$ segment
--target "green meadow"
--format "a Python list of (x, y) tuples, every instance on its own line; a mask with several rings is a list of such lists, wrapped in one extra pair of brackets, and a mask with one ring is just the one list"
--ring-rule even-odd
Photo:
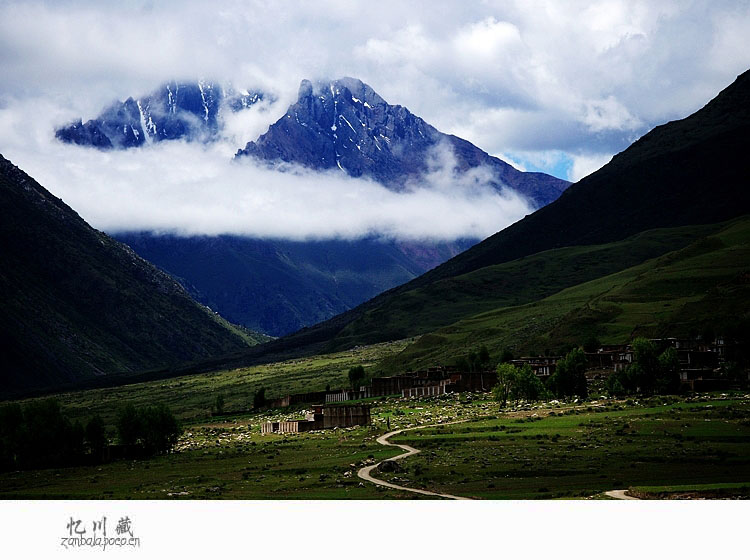
[(356, 475), (358, 468), (402, 453), (398, 448), (381, 446), (374, 440), (389, 429), (416, 428), (391, 438), (417, 447), (422, 453), (399, 462), (396, 472), (373, 474), (407, 487), (422, 488), (481, 499), (559, 499), (600, 497), (607, 489), (692, 487), (698, 493), (704, 485), (721, 485), (728, 497), (750, 484), (750, 395), (708, 395), (687, 398), (667, 397), (621, 401), (601, 399), (580, 403), (547, 402), (536, 405), (521, 404), (503, 409), (484, 394), (461, 394), (428, 399), (383, 398), (372, 400), (373, 422), (372, 426), (294, 434), (260, 435), (261, 422), (301, 416), (299, 411), (279, 410), (219, 420), (206, 418), (184, 422), (184, 431), (173, 453), (144, 460), (121, 460), (101, 465), (0, 474), (0, 498), (131, 499), (413, 499), (422, 497), (362, 482)]
[(750, 403), (747, 399), (691, 400), (653, 398), (637, 404), (597, 402), (560, 410), (542, 409), (521, 414), (511, 413), (449, 426), (441, 426), (406, 432), (394, 437), (392, 441), (411, 445), (424, 451), (405, 460), (401, 472), (384, 474), (395, 483), (458, 495), (489, 499), (576, 498), (596, 496), (608, 490), (650, 485), (701, 484), (720, 483), (739, 488), (750, 480)]

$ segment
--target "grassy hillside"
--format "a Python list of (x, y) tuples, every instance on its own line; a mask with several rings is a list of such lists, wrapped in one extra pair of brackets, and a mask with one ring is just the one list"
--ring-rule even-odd
[(698, 239), (685, 247), (619, 272), (566, 289), (546, 298), (525, 305), (501, 307), (464, 319), (426, 335), (397, 355), (383, 362), (383, 369), (395, 370), (446, 363), (484, 343), (496, 356), (506, 346), (518, 353), (553, 351), (570, 344), (579, 344), (590, 336), (597, 336), (602, 342), (620, 343), (636, 335), (659, 336), (687, 335), (708, 326), (718, 329), (750, 316), (750, 216), (731, 221), (715, 233)]
[[(72, 421), (78, 420), (85, 424), (94, 414), (99, 414), (110, 428), (114, 430), (114, 419), (119, 407), (125, 402), (140, 407), (157, 403), (167, 405), (181, 422), (190, 422), (208, 418), (217, 396), (222, 395), (225, 399), (225, 408), (227, 412), (247, 410), (252, 404), (255, 392), (262, 387), (266, 387), (266, 398), (272, 399), (293, 393), (324, 390), (327, 384), (335, 388), (348, 386), (348, 369), (361, 364), (370, 371), (381, 359), (397, 353), (404, 349), (411, 340), (363, 347), (339, 353), (321, 355), (245, 368), (217, 370), (205, 373), (183, 376), (178, 378), (127, 384), (116, 387), (86, 389), (49, 395), (58, 400)], [(26, 402), (38, 399), (27, 399), (21, 402)]]
[[(620, 154), (601, 169), (568, 188), (559, 199), (409, 283), (385, 293), (350, 311), (284, 339), (278, 346), (301, 348), (308, 345), (313, 353), (326, 344), (328, 349), (345, 347), (349, 342), (348, 326), (366, 316), (369, 343), (415, 334), (411, 329), (394, 332), (389, 328), (389, 309), (402, 306), (394, 300), (410, 292), (478, 270), (557, 248), (609, 243), (652, 229), (716, 223), (747, 214), (750, 210), (750, 190), (746, 188), (750, 173), (750, 160), (746, 156), (744, 147), (750, 137), (750, 72), (746, 72), (702, 109), (689, 117), (657, 127)], [(412, 297), (409, 313), (428, 315), (435, 301), (431, 299), (421, 302)], [(441, 292), (439, 284), (430, 290)]]
[(654, 230), (638, 234), (623, 241), (599, 245), (563, 248), (543, 252), (509, 262), (484, 268), (467, 274), (441, 280), (393, 296), (346, 326), (335, 339), (333, 348), (340, 349), (353, 345), (369, 343), (380, 338), (395, 339), (424, 334), (488, 310), (533, 302), (572, 286), (622, 270), (673, 250), (681, 248), (721, 228), (718, 224)]
[(176, 365), (183, 362), (204, 359), (240, 351), (259, 339), (232, 327), (198, 304), (170, 277), (139, 257), (127, 247), (91, 227), (72, 210), (22, 171), (0, 156), (0, 308), (0, 336), (5, 350), (0, 354), (0, 395), (54, 387), (81, 380), (97, 378), (113, 373)]

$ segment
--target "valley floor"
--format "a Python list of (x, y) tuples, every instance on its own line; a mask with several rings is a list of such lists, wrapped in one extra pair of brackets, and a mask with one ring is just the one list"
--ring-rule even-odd
[(537, 406), (524, 405), (503, 410), (485, 394), (456, 394), (432, 399), (387, 398), (374, 400), (372, 426), (295, 434), (260, 435), (260, 423), (298, 414), (288, 411), (234, 417), (220, 421), (203, 420), (188, 422), (174, 453), (148, 460), (126, 460), (95, 466), (0, 474), (0, 498), (9, 499), (204, 499), (378, 499), (427, 497), (366, 483), (356, 475), (361, 468), (403, 453), (399, 448), (382, 446), (375, 440), (389, 429), (418, 428), (393, 436), (391, 442), (411, 445), (422, 452), (402, 459), (390, 473), (373, 469), (372, 475), (402, 486), (479, 499), (536, 499), (601, 497), (608, 490), (630, 488), (644, 497), (670, 497), (670, 491), (696, 497), (707, 491), (710, 497), (747, 497), (750, 483), (750, 394), (723, 394), (616, 401), (602, 398), (583, 403), (543, 403)]

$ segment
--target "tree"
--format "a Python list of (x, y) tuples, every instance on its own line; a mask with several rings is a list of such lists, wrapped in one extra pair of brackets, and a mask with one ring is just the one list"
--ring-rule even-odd
[(164, 403), (137, 409), (131, 404), (127, 404), (120, 409), (116, 421), (119, 441), (123, 444), (140, 446), (146, 454), (164, 453), (170, 450), (176, 442), (181, 432), (181, 428), (177, 420), (169, 408)]
[(104, 459), (104, 451), (107, 445), (107, 440), (104, 422), (101, 417), (97, 414), (86, 424), (84, 435), (85, 442), (93, 459), (98, 462)]
[(595, 352), (601, 347), (601, 343), (599, 339), (595, 336), (591, 336), (584, 342), (583, 347), (584, 351), (591, 353)]
[(510, 362), (514, 357), (513, 353), (508, 348), (504, 348), (501, 353), (499, 360), (499, 363), (503, 363)]
[[(725, 361), (721, 368), (721, 376), (733, 382), (743, 382), (742, 369), (737, 362), (733, 361)], [(0, 419), (0, 425), (3, 423)]]
[(259, 409), (266, 405), (265, 387), (260, 387), (255, 393), (253, 399), (253, 409)]
[(480, 348), (470, 351), (468, 355), (460, 357), (453, 362), (459, 371), (474, 372), (480, 372), (490, 368), (491, 358), (489, 351), (484, 344)]
[(22, 441), (24, 424), (23, 413), (20, 405), (16, 403), (12, 403), (0, 407), (0, 470), (13, 470), (18, 466), (19, 456)]
[(129, 403), (121, 407), (116, 418), (116, 425), (119, 442), (124, 445), (135, 445), (142, 436), (143, 432), (142, 419), (133, 404)]
[(83, 444), (83, 430), (79, 424), (72, 424), (63, 414), (59, 402), (53, 398), (39, 401), (33, 401), (26, 404), (23, 410), (24, 425), (22, 431), (23, 435), (19, 454), (23, 468), (34, 468), (63, 465), (78, 462), (82, 454)]
[(646, 394), (655, 393), (666, 394), (678, 392), (680, 383), (679, 376), (679, 363), (677, 351), (673, 348), (669, 347), (660, 354), (655, 343), (645, 338), (635, 338), (631, 344), (633, 351), (633, 362), (624, 369), (610, 376), (607, 383), (609, 393), (617, 396), (630, 393), (642, 393)]
[(44, 468), (82, 464), (85, 458), (84, 430), (79, 422), (71, 423), (64, 413), (58, 401), (53, 398), (28, 402), (24, 407), (14, 404), (0, 407), (0, 470)]
[(349, 369), (348, 376), (349, 381), (352, 389), (357, 390), (364, 383), (366, 379), (366, 375), (363, 366), (359, 365), (360, 366), (355, 366)]
[(557, 397), (562, 397), (577, 396), (585, 398), (588, 393), (585, 373), (587, 366), (587, 360), (584, 351), (580, 348), (575, 348), (569, 352), (566, 356), (557, 362), (555, 373), (550, 377), (549, 381), (550, 387)]
[(679, 369), (679, 361), (677, 351), (673, 348), (669, 346), (658, 358), (658, 376), (656, 384), (657, 391), (662, 394), (673, 394), (678, 392), (680, 386)]
[(505, 407), (517, 380), (517, 368), (511, 364), (507, 363), (498, 364), (497, 371), (497, 383), (492, 390), (495, 400), (501, 402), (501, 406)]
[(224, 413), (225, 397), (221, 394), (220, 394), (216, 396), (214, 406), (215, 411), (217, 415), (220, 415)]
[(633, 340), (631, 344), (633, 352), (633, 363), (626, 370), (626, 378), (630, 387), (625, 387), (646, 394), (653, 392), (656, 386), (660, 367), (657, 347), (655, 343), (645, 338), (640, 337)]
[(491, 357), (487, 347), (484, 345), (482, 345), (479, 350), (478, 355), (479, 364), (482, 370), (489, 368), (491, 360)]
[(454, 364), (457, 370), (463, 372), (469, 372), (471, 368), (468, 359), (464, 356), (455, 359)]
[(537, 401), (545, 395), (546, 391), (543, 383), (534, 372), (529, 364), (525, 364), (520, 368), (516, 368), (516, 376), (514, 385), (511, 390), (511, 395), (516, 401), (520, 399), (528, 401)]
[(627, 391), (623, 385), (621, 372), (618, 372), (611, 375), (607, 378), (606, 385), (608, 393), (612, 396), (616, 396), (618, 397), (627, 394)]
[(181, 432), (179, 424), (170, 409), (164, 404), (147, 407), (141, 411), (143, 432), (143, 445), (146, 452), (150, 454), (159, 453), (166, 453), (174, 446)]

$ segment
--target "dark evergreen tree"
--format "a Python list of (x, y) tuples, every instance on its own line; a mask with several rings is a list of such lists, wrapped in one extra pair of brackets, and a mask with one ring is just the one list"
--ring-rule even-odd
[(257, 410), (265, 406), (266, 404), (265, 387), (260, 387), (255, 393), (253, 399), (253, 408)]
[(349, 381), (350, 385), (353, 390), (357, 390), (366, 380), (366, 374), (363, 366), (359, 365), (360, 366), (355, 366), (349, 369), (348, 376)]
[(104, 459), (104, 451), (107, 445), (107, 440), (105, 426), (104, 422), (101, 417), (97, 414), (86, 423), (85, 432), (85, 441), (93, 461), (100, 462)]
[(588, 393), (585, 373), (587, 366), (587, 360), (584, 351), (580, 348), (575, 348), (569, 352), (566, 356), (557, 362), (555, 372), (549, 379), (550, 388), (557, 397), (565, 397), (576, 396), (585, 398)]
[(134, 405), (128, 403), (121, 407), (116, 418), (116, 424), (119, 443), (126, 445), (132, 445), (137, 443), (142, 436), (143, 432), (142, 419)]

